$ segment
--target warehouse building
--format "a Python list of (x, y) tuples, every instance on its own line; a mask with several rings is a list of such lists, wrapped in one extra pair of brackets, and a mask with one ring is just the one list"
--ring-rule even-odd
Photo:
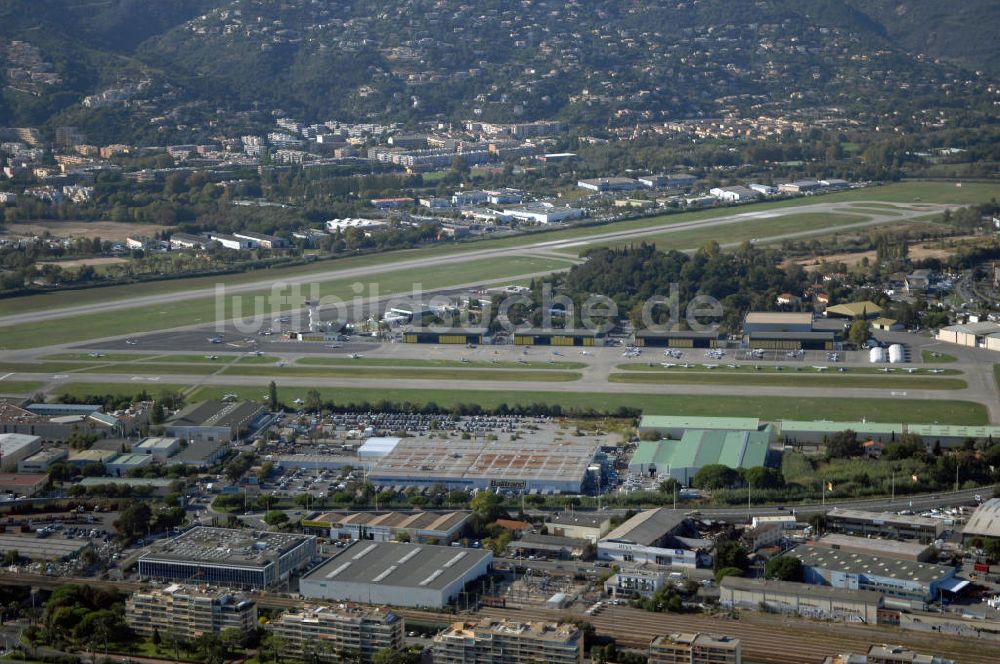
[(937, 333), (935, 338), (940, 341), (951, 343), (972, 348), (981, 348), (994, 351), (1000, 351), (1000, 324), (985, 321), (974, 323), (960, 324), (941, 328)]
[(512, 341), (515, 345), (558, 346), (603, 346), (605, 342), (605, 332), (598, 330), (557, 330), (523, 329), (512, 332)]
[(209, 591), (179, 584), (172, 584), (163, 589), (135, 592), (126, 601), (125, 620), (136, 633), (149, 636), (155, 633), (188, 639), (195, 639), (203, 634), (218, 633), (230, 629), (235, 630), (243, 637), (257, 628), (258, 611), (255, 603), (247, 597), (225, 590)]
[(487, 344), (491, 342), (488, 331), (484, 328), (475, 328), (465, 329), (461, 328), (447, 329), (425, 328), (411, 328), (403, 332), (403, 342), (408, 343), (424, 344), (475, 345)]
[(786, 444), (822, 444), (835, 434), (849, 430), (855, 432), (860, 440), (872, 440), (887, 443), (897, 440), (905, 431), (903, 423), (884, 423), (864, 421), (831, 421), (827, 420), (809, 421), (783, 420), (780, 424), (780, 433)]
[(595, 192), (602, 193), (621, 191), (631, 191), (643, 188), (643, 185), (635, 179), (626, 177), (605, 177), (589, 179), (578, 180), (577, 187)]
[(994, 441), (1000, 441), (1000, 426), (985, 425), (979, 426), (945, 425), (937, 424), (907, 424), (906, 432), (920, 436), (929, 450), (933, 448), (934, 443), (939, 442), (941, 446), (947, 448), (962, 445), (969, 439), (990, 444)]
[(825, 310), (824, 315), (829, 318), (863, 319), (867, 320), (879, 318), (882, 312), (882, 307), (871, 301), (861, 301), (828, 306)]
[(676, 416), (642, 415), (638, 428), (640, 433), (656, 432), (665, 438), (680, 439), (687, 430), (747, 431), (755, 431), (763, 428), (761, 421), (757, 418), (720, 417)]
[(869, 590), (879, 592), (885, 596), (902, 600), (921, 602), (933, 601), (940, 597), (942, 590), (958, 590), (963, 582), (956, 580), (954, 567), (902, 560), (885, 556), (876, 556), (835, 550), (803, 543), (785, 554), (801, 559), (803, 566), (803, 578), (806, 583), (856, 590)]
[(550, 516), (546, 519), (545, 524), (549, 534), (556, 536), (586, 540), (596, 544), (598, 540), (608, 534), (611, 529), (611, 519), (609, 515), (602, 513), (578, 512), (561, 512)]
[(637, 331), (634, 335), (634, 344), (639, 347), (686, 348), (714, 348), (720, 345), (720, 335), (716, 332), (699, 332), (687, 330), (680, 330), (658, 331), (649, 329)]
[(700, 549), (711, 544), (685, 536), (694, 534), (688, 520), (681, 511), (664, 508), (642, 511), (612, 531), (598, 543), (598, 559), (632, 563), (648, 563), (667, 566), (698, 567)]
[(486, 618), (476, 622), (458, 622), (434, 637), (432, 651), (434, 664), (531, 664), (544, 661), (548, 664), (582, 664), (584, 652), (584, 639), (582, 631), (572, 623), (519, 622)]
[(69, 456), (66, 462), (67, 464), (76, 468), (81, 469), (89, 465), (96, 464), (104, 464), (117, 456), (116, 452), (108, 450), (91, 449), (87, 450), (81, 450), (73, 451)]
[(1000, 498), (991, 498), (979, 505), (964, 527), (962, 533), (963, 543), (978, 538), (1000, 538)]
[(415, 437), (403, 438), (390, 453), (376, 461), (369, 475), (369, 481), (378, 486), (399, 487), (428, 487), (440, 484), (452, 489), (478, 489), (548, 493), (580, 493), (600, 445), (593, 439), (554, 439), (536, 432), (520, 432), (516, 435), (499, 432), (497, 441), (475, 436), (471, 439)]
[(459, 538), (472, 513), (467, 511), (428, 511), (406, 512), (402, 511), (372, 512), (343, 513), (333, 512), (316, 515), (302, 521), (303, 527), (320, 530), (332, 540), (369, 540), (383, 542), (399, 541), (401, 537), (413, 543), (428, 543), (449, 544)]
[(744, 338), (743, 343), (745, 348), (780, 350), (840, 350), (844, 326), (839, 323), (821, 323), (814, 321), (811, 312), (750, 312), (745, 317), (743, 327)]
[(588, 550), (594, 544), (590, 540), (553, 535), (544, 535), (525, 530), (519, 538), (508, 543), (507, 550), (513, 557), (529, 558), (533, 555), (551, 559), (564, 560), (584, 557)]
[(164, 431), (167, 436), (183, 439), (192, 442), (231, 442), (258, 428), (266, 421), (267, 410), (259, 404), (250, 401), (226, 402), (210, 400), (192, 404), (173, 415), (164, 424)]
[(493, 556), (489, 551), (422, 544), (359, 541), (347, 546), (300, 579), (300, 592), (305, 598), (413, 607), (444, 608), (464, 590), (466, 584), (486, 575), (489, 571)]
[(60, 462), (68, 457), (68, 450), (64, 448), (57, 448), (53, 447), (40, 450), (34, 454), (18, 462), (16, 470), (20, 473), (46, 473), (53, 464)]
[(913, 515), (901, 515), (840, 508), (833, 508), (826, 514), (826, 531), (836, 533), (842, 533), (864, 537), (876, 537), (901, 540), (915, 540), (925, 545), (940, 539), (948, 527), (943, 520)]
[(34, 496), (44, 491), (48, 484), (49, 478), (47, 474), (18, 473), (0, 473), (0, 493), (5, 493), (30, 497)]
[(795, 614), (812, 619), (831, 620), (876, 624), (879, 610), (883, 605), (881, 593), (870, 590), (847, 589), (801, 583), (727, 576), (720, 583), (720, 605), (724, 607), (759, 611), (762, 607), (771, 612)]
[(881, 539), (866, 537), (857, 537), (836, 533), (828, 533), (816, 540), (810, 541), (812, 545), (839, 551), (881, 556), (918, 562), (928, 562), (936, 558), (937, 550), (933, 545), (889, 539)]
[(766, 426), (764, 431), (723, 431), (687, 430), (680, 440), (641, 441), (629, 464), (629, 473), (674, 479), (687, 487), (694, 476), (703, 466), (719, 464), (735, 469), (761, 467), (767, 464), (771, 433)]
[(161, 460), (166, 459), (174, 455), (181, 449), (180, 440), (177, 438), (153, 437), (148, 437), (137, 444), (132, 451), (137, 454), (150, 455)]
[(383, 649), (400, 650), (404, 645), (404, 620), (393, 612), (378, 608), (366, 608), (342, 604), (337, 606), (304, 607), (301, 611), (283, 613), (269, 624), (270, 631), (283, 640), (283, 653), (304, 661), (333, 662), (347, 661), (346, 656), (359, 656), (361, 662), (372, 662), (376, 652)]
[(741, 641), (735, 637), (697, 633), (674, 633), (669, 635), (658, 636), (651, 642), (648, 652), (648, 664), (742, 664)]
[(19, 463), (38, 452), (42, 449), (42, 440), (40, 436), (17, 433), (1, 433), (0, 438), (0, 467), (15, 469)]
[(132, 454), (120, 454), (109, 460), (105, 464), (107, 474), (113, 477), (127, 477), (134, 470), (153, 463), (155, 457), (145, 454)]
[(289, 579), (291, 574), (309, 564), (316, 555), (316, 537), (287, 533), (265, 532), (197, 526), (172, 539), (156, 543), (150, 550), (139, 558), (139, 573), (141, 577), (217, 584), (242, 588), (263, 589), (272, 587)]
[[(110, 414), (101, 412), (99, 407), (87, 406), (79, 411), (60, 415), (50, 415), (54, 412), (66, 412), (65, 404), (30, 404), (24, 408), (8, 403), (0, 404), (0, 434), (11, 433), (38, 436), (47, 441), (62, 442), (75, 435), (92, 435), (102, 438), (122, 437), (131, 435), (139, 431), (148, 421), (149, 410), (151, 403), (134, 403), (127, 409)], [(59, 406), (58, 409), (40, 408), (42, 406)]]
[(228, 449), (225, 442), (206, 440), (197, 440), (191, 442), (168, 460), (170, 464), (178, 464), (203, 468), (214, 464), (224, 457)]

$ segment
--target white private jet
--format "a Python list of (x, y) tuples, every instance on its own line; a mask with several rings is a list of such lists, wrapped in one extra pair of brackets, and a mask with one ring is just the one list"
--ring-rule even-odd
[(350, 359), (361, 359), (362, 357), (362, 355), (358, 353), (352, 353), (350, 357), (352, 358)]

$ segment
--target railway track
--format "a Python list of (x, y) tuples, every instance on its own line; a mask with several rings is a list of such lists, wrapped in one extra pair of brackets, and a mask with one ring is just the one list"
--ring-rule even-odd
[[(599, 635), (613, 638), (620, 646), (644, 650), (655, 636), (681, 632), (702, 632), (729, 635), (740, 639), (745, 659), (762, 664), (819, 664), (827, 656), (848, 652), (863, 653), (873, 644), (902, 644), (924, 654), (932, 654), (952, 659), (961, 664), (995, 664), (1000, 661), (1000, 643), (939, 634), (926, 634), (892, 627), (806, 621), (782, 616), (744, 612), (738, 620), (695, 614), (652, 613), (624, 606), (606, 606), (598, 615), (588, 616), (580, 612), (558, 611), (548, 609), (482, 608), (476, 613), (447, 613), (404, 608), (392, 609), (406, 620), (445, 625), (457, 621), (488, 617), (501, 619), (550, 621), (570, 618), (584, 620), (593, 625)], [(0, 585), (17, 585), (51, 589), (64, 584), (94, 585), (130, 593), (143, 587), (139, 582), (8, 573), (0, 572)], [(251, 595), (261, 607), (298, 610), (305, 602), (301, 599), (278, 595), (256, 593)]]

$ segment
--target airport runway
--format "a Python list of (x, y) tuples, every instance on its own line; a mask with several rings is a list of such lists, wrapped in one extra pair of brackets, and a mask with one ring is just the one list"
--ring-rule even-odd
[[(333, 268), (279, 280), (287, 286), (302, 285), (339, 279), (360, 279), (403, 270), (435, 267), (444, 262), (451, 264), (501, 257), (537, 255), (557, 255), (564, 259), (573, 259), (572, 253), (554, 254), (588, 245), (676, 233), (791, 215), (832, 213), (863, 214), (872, 219), (855, 224), (837, 226), (838, 231), (881, 224), (903, 222), (956, 206), (922, 204), (916, 209), (907, 205), (899, 205), (891, 216), (867, 210), (859, 211), (858, 207), (863, 201), (845, 202), (821, 203), (766, 210), (737, 212), (724, 216), (629, 230), (614, 230), (614, 222), (608, 225), (609, 230), (583, 238), (548, 240), (543, 239), (517, 247), (503, 247), (465, 250), (443, 256), (409, 258), (391, 262), (392, 253), (387, 254), (386, 262), (375, 265), (346, 269)], [(215, 287), (121, 299), (86, 305), (47, 308), (43, 310), (0, 316), (0, 327), (143, 306), (173, 303), (182, 300), (215, 297)], [(273, 275), (256, 281), (226, 286), (226, 295), (232, 295), (269, 289), (275, 280)], [(806, 231), (766, 237), (768, 242), (819, 234), (826, 231)], [(220, 275), (220, 284), (226, 280)]]

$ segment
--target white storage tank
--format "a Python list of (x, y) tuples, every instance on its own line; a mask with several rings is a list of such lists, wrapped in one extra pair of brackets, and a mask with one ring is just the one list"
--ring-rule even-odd
[(905, 361), (904, 354), (904, 347), (900, 344), (892, 344), (889, 348), (889, 359), (890, 363), (901, 363)]
[(873, 347), (870, 351), (870, 363), (885, 363), (886, 357), (885, 350), (881, 347)]

